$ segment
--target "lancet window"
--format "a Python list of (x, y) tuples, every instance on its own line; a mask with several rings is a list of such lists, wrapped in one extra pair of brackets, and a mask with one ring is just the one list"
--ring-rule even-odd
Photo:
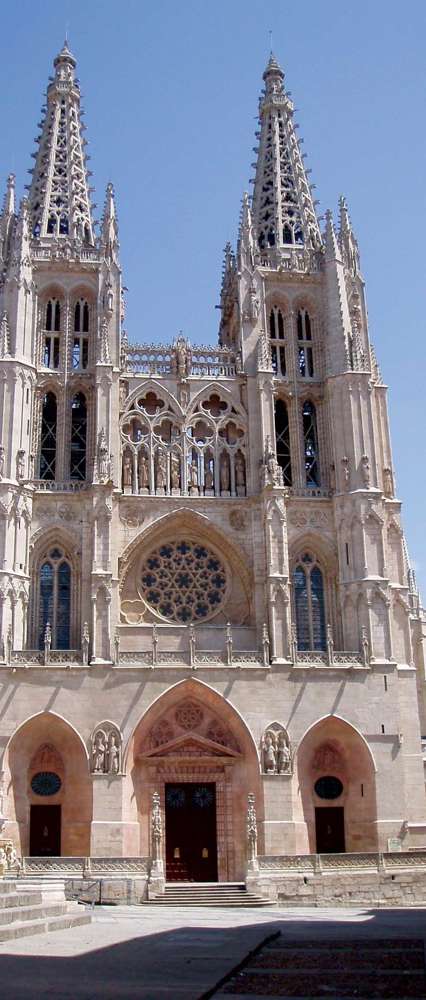
[(54, 480), (56, 472), (57, 421), (57, 400), (54, 392), (49, 392), (43, 397), (42, 408), (41, 433), (40, 446), (40, 478), (44, 480)]
[(71, 429), (70, 452), (70, 478), (76, 480), (86, 480), (86, 453), (87, 431), (87, 406), (86, 399), (83, 393), (77, 393), (73, 398), (71, 402)]
[(295, 567), (293, 574), (294, 607), (296, 624), (298, 650), (322, 650), (326, 648), (326, 623), (323, 573), (314, 556), (309, 553), (304, 553)]
[(132, 409), (123, 416), (121, 430), (123, 453), (123, 492), (169, 494), (244, 496), (246, 491), (246, 456), (245, 423), (234, 407), (215, 392), (201, 402), (185, 421), (178, 416), (164, 399), (150, 391), (133, 403)]
[(86, 300), (81, 299), (76, 302), (74, 310), (74, 331), (72, 355), (72, 366), (75, 371), (88, 368), (89, 332), (89, 305)]
[(290, 443), (290, 433), (288, 411), (286, 403), (282, 400), (278, 399), (275, 406), (275, 426), (276, 448), (277, 461), (283, 472), (283, 481), (285, 486), (292, 486), (292, 473)]
[(311, 322), (309, 314), (305, 309), (299, 309), (297, 317), (298, 363), (298, 372), (300, 377), (305, 378), (312, 378), (314, 375), (313, 350), (312, 343), (312, 335)]
[(302, 411), (303, 431), (304, 461), (305, 467), (306, 485), (314, 487), (319, 486), (320, 482), (318, 452), (318, 443), (316, 413), (315, 406), (310, 401), (306, 401), (303, 405)]
[(271, 356), (273, 372), (278, 377), (285, 377), (286, 373), (286, 361), (285, 340), (284, 319), (281, 309), (277, 306), (273, 306), (270, 312), (269, 323)]
[(43, 365), (48, 368), (57, 370), (60, 366), (60, 342), (61, 320), (61, 303), (56, 299), (49, 299), (46, 305), (44, 315), (43, 348)]
[(51, 645), (53, 649), (70, 649), (71, 613), (71, 592), (72, 576), (71, 567), (63, 549), (57, 546), (52, 546), (41, 563), (38, 573), (36, 584), (36, 590), (37, 612), (36, 617), (39, 649), (43, 647), (45, 639), (46, 629), (49, 624), (51, 631)]

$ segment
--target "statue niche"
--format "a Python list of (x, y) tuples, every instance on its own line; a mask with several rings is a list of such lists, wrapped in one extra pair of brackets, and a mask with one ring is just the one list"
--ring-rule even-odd
[(262, 739), (261, 748), (262, 773), (267, 774), (292, 774), (292, 756), (290, 740), (286, 731), (282, 725), (278, 723), (272, 723), (265, 731)]
[(121, 774), (122, 738), (119, 729), (113, 724), (108, 722), (104, 722), (94, 730), (91, 740), (91, 771), (95, 774)]

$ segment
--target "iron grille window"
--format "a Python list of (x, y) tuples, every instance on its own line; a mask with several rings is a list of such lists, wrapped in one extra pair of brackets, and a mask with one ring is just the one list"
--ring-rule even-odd
[(297, 322), (298, 348), (298, 359), (299, 375), (304, 378), (312, 378), (314, 374), (312, 338), (311, 323), (309, 314), (306, 310), (302, 309), (298, 311)]
[(40, 447), (40, 478), (44, 480), (55, 480), (56, 462), (57, 422), (57, 401), (54, 393), (48, 392), (44, 397), (42, 408), (41, 442)]
[(298, 649), (303, 650), (324, 650), (326, 646), (326, 622), (323, 574), (315, 559), (309, 553), (305, 553), (301, 558), (293, 573), (294, 598)]
[(282, 311), (278, 307), (274, 306), (271, 310), (269, 322), (270, 332), (270, 339), (272, 366), (274, 374), (278, 377), (285, 377), (286, 373), (286, 364), (285, 341), (284, 323)]
[(80, 392), (73, 397), (71, 405), (71, 443), (70, 466), (70, 479), (85, 480), (86, 476), (86, 450), (87, 428), (87, 409), (85, 396)]
[(71, 568), (61, 548), (56, 547), (50, 550), (39, 571), (39, 588), (38, 641), (39, 648), (43, 647), (46, 627), (49, 623), (52, 633), (52, 649), (70, 649), (71, 591)]
[(288, 412), (285, 401), (278, 399), (275, 408), (275, 425), (276, 447), (277, 460), (283, 472), (283, 477), (284, 485), (291, 486), (292, 482), (291, 454), (290, 447), (290, 436)]
[(302, 411), (303, 429), (304, 454), (306, 483), (307, 486), (319, 486), (320, 482), (319, 471), (317, 433), (316, 413), (314, 405), (309, 401), (305, 401)]

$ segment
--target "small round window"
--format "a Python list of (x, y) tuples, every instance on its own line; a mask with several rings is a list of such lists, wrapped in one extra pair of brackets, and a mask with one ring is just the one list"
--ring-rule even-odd
[(331, 800), (336, 799), (343, 793), (343, 785), (339, 778), (332, 776), (324, 776), (317, 780), (314, 787), (316, 795), (320, 798)]
[(31, 788), (34, 793), (41, 796), (50, 796), (56, 794), (60, 789), (62, 784), (60, 776), (54, 772), (45, 771), (36, 773), (31, 780)]

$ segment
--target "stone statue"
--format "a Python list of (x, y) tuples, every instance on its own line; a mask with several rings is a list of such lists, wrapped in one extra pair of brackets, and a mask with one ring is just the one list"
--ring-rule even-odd
[(180, 457), (176, 452), (172, 452), (171, 459), (171, 483), (172, 489), (179, 490), (180, 488)]
[(242, 452), (238, 452), (235, 458), (235, 475), (236, 487), (241, 489), (245, 489), (245, 464), (244, 459), (241, 453)]
[(212, 491), (214, 488), (214, 480), (213, 473), (210, 466), (210, 460), (208, 456), (205, 456), (204, 461), (204, 477), (205, 489), (208, 491)]
[(3, 445), (0, 445), (0, 479), (2, 479), (4, 474), (5, 456), (5, 449)]
[(276, 773), (277, 768), (276, 747), (275, 735), (271, 731), (267, 731), (264, 736), (262, 750), (263, 748), (263, 769), (264, 773)]
[(160, 796), (158, 792), (154, 792), (152, 796), (151, 827), (152, 851), (152, 855), (154, 866), (158, 866), (162, 864), (161, 854), (162, 836), (162, 821), (160, 801)]
[(229, 461), (228, 456), (226, 452), (222, 452), (220, 460), (220, 481), (221, 491), (225, 492), (229, 492), (230, 482)]
[(249, 793), (248, 797), (247, 812), (247, 842), (249, 867), (253, 867), (256, 865), (257, 855), (257, 823), (255, 803), (255, 797), (253, 793)]
[(184, 336), (179, 336), (174, 343), (173, 348), (173, 366), (179, 378), (185, 378), (191, 374), (192, 355), (190, 343)]
[(19, 448), (17, 452), (16, 469), (17, 479), (20, 480), (24, 479), (25, 475), (25, 450)]
[(98, 476), (100, 481), (103, 482), (106, 480), (108, 473), (108, 448), (104, 428), (102, 427), (99, 434), (98, 455)]
[(291, 760), (291, 754), (284, 731), (278, 732), (277, 753), (277, 773), (281, 774), (289, 772)]
[(269, 436), (266, 438), (264, 459), (262, 467), (262, 486), (270, 485), (275, 486), (283, 486), (283, 473), (272, 448)]
[(125, 488), (132, 487), (132, 459), (130, 454), (126, 451), (123, 457), (123, 485)]
[(350, 473), (349, 460), (347, 456), (343, 456), (341, 460), (342, 470), (343, 474), (344, 488), (347, 489), (349, 488), (350, 478)]
[(104, 773), (106, 768), (106, 746), (104, 734), (102, 730), (98, 730), (94, 737), (92, 752), (92, 769), (94, 773)]
[(157, 453), (156, 472), (156, 489), (165, 489), (166, 485), (167, 473), (167, 462), (165, 453), (162, 449), (158, 449)]
[(144, 490), (149, 489), (149, 482), (148, 461), (146, 456), (143, 450), (140, 450), (138, 457), (138, 468), (139, 490)]
[(190, 493), (198, 493), (198, 462), (194, 459), (191, 463), (189, 473), (189, 477)]
[(367, 455), (363, 455), (361, 461), (361, 471), (363, 483), (366, 488), (370, 488), (370, 466), (369, 459)]
[(118, 774), (120, 770), (120, 747), (116, 733), (112, 731), (109, 736), (108, 753), (108, 772), (114, 774)]
[[(392, 471), (390, 467), (385, 467), (383, 470), (383, 490), (385, 497), (390, 498), (394, 497), (394, 491), (393, 476)], [(1, 470), (0, 473), (1, 476)]]

